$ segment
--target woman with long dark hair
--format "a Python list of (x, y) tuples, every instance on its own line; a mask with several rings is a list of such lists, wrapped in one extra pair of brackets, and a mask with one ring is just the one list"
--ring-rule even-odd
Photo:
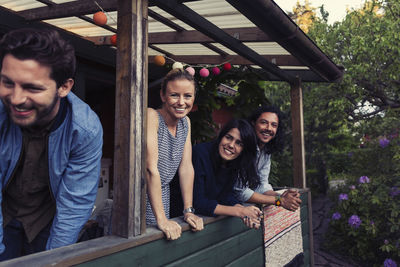
[(240, 217), (248, 227), (255, 228), (259, 228), (261, 211), (256, 206), (242, 206), (238, 200), (234, 195), (233, 187), (235, 183), (254, 188), (258, 186), (259, 182), (256, 169), (256, 137), (251, 126), (247, 121), (240, 119), (233, 119), (224, 126), (220, 132), (217, 139), (214, 141), (197, 145), (193, 149), (193, 165), (195, 170), (194, 203), (196, 213), (208, 216), (226, 215), (231, 216)]

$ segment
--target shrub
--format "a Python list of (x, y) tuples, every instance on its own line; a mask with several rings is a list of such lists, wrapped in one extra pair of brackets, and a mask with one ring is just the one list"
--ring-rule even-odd
[(398, 137), (390, 140), (382, 137), (353, 152), (352, 161), (353, 168), (351, 172), (354, 178), (346, 181), (346, 185), (338, 189), (332, 194), (334, 203), (331, 212), (330, 224), (327, 232), (325, 245), (328, 249), (332, 249), (344, 255), (348, 255), (361, 262), (361, 266), (395, 266), (400, 265), (400, 161), (400, 149)]

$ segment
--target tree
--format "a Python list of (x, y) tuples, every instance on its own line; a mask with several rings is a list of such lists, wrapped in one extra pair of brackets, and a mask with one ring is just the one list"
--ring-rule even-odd
[(311, 26), (316, 17), (316, 8), (311, 6), (309, 0), (305, 0), (305, 1), (304, 5), (297, 1), (291, 12), (288, 13), (289, 16), (300, 28), (302, 30), (306, 33), (308, 33), (309, 29)]
[(400, 85), (400, 16), (400, 2), (395, 0), (379, 1), (367, 1), (363, 8), (348, 13), (344, 21), (331, 26), (320, 20), (315, 23), (310, 31), (310, 35), (324, 51), (332, 57), (333, 61), (343, 66), (345, 70), (343, 81), (333, 88), (346, 98), (349, 105), (346, 106), (346, 111), (352, 121), (368, 118), (388, 109), (400, 109), (400, 93), (398, 89)]

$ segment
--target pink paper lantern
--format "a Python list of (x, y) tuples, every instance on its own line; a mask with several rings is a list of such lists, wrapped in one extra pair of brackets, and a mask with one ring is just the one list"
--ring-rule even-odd
[(190, 74), (193, 76), (195, 75), (195, 69), (192, 67), (187, 67), (185, 70)]
[(202, 68), (199, 72), (200, 76), (203, 77), (208, 77), (209, 75), (209, 70), (205, 68)]
[(212, 73), (215, 75), (219, 75), (220, 73), (220, 69), (217, 67), (213, 67), (212, 69)]

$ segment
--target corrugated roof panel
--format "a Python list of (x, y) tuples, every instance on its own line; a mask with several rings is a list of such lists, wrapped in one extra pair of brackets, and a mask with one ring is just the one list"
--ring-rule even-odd
[(54, 19), (48, 20), (44, 20), (44, 22), (54, 25), (54, 26), (62, 28), (66, 30), (82, 36), (92, 36), (111, 35), (114, 33), (100, 27), (98, 27), (77, 17), (69, 17), (67, 18)]
[(274, 42), (245, 42), (244, 44), (255, 51), (260, 54), (277, 55), (290, 55), (290, 53), (280, 46), (278, 43)]
[[(194, 30), (194, 29), (185, 23), (166, 12), (161, 9), (157, 7), (153, 6), (148, 8), (154, 11), (154, 12), (180, 26), (186, 30)], [(155, 20), (149, 16), (149, 21), (148, 19), (149, 25), (149, 32), (165, 32), (173, 30), (169, 27)]]
[(29, 0), (0, 0), (0, 6), (16, 11), (20, 11), (28, 9), (42, 7), (47, 5), (41, 3), (37, 1)]
[(163, 50), (175, 55), (218, 55), (217, 53), (207, 48), (200, 44), (161, 44), (157, 45), (153, 45)]
[[(239, 12), (227, 2), (224, 0), (202, 0), (183, 3), (188, 7), (221, 29), (251, 27), (256, 27), (253, 23)], [(55, 26), (85, 37), (102, 36), (109, 36), (115, 33), (76, 17), (66, 18), (54, 19), (43, 21)], [(216, 52), (200, 44), (159, 44), (155, 46), (171, 54), (180, 56), (191, 55), (195, 55), (199, 56), (206, 55), (218, 55)], [(245, 45), (256, 52), (261, 55), (290, 55), (290, 53), (284, 49), (276, 42), (246, 42)], [(44, 6), (46, 5), (35, 0), (0, 0), (0, 5), (14, 11), (20, 11)], [(154, 6), (149, 8), (154, 12), (187, 30), (194, 30), (193, 28), (158, 7)], [(166, 32), (170, 32), (174, 30), (149, 16), (148, 19), (148, 29), (149, 33)], [(107, 26), (117, 29), (117, 11), (106, 12), (108, 19)], [(236, 53), (219, 43), (213, 43), (211, 44), (230, 55), (236, 55)], [(279, 66), (283, 69), (305, 69), (298, 66)], [(75, 2), (70, 0), (53, 0), (54, 4), (59, 4), (69, 2)], [(156, 55), (161, 53), (150, 48), (148, 50), (149, 55)], [(93, 14), (87, 14), (86, 17), (93, 18)]]
[(205, 0), (199, 1), (188, 2), (184, 4), (214, 24), (221, 28), (226, 28), (249, 27), (254, 27), (255, 25), (233, 7), (230, 4), (223, 0)]

